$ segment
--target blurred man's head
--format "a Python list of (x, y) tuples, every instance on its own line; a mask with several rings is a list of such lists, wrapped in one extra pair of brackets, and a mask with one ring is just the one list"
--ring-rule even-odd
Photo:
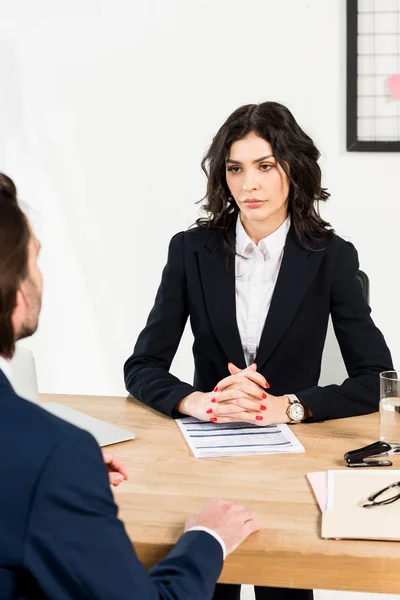
[(37, 255), (41, 246), (31, 230), (28, 220), (18, 205), (16, 188), (11, 179), (0, 173), (0, 355), (6, 358), (11, 358), (13, 354), (16, 340), (32, 335), (37, 329), (41, 305), (42, 287), (42, 276), (37, 264)]

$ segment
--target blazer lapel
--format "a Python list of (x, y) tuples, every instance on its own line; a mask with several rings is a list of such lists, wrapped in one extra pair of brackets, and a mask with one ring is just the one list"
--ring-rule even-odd
[(293, 320), (309, 288), (317, 273), (324, 251), (307, 251), (297, 243), (293, 227), (289, 231), (286, 241), (281, 267), (260, 341), (259, 348), (255, 361), (259, 370), (263, 367), (275, 349)]
[(206, 307), (213, 331), (226, 356), (227, 362), (232, 362), (241, 369), (246, 367), (240, 336), (237, 325), (236, 312), (235, 267), (235, 257), (227, 254), (223, 246), (222, 234), (214, 231), (210, 235), (208, 242), (199, 251), (199, 260), (200, 274)]

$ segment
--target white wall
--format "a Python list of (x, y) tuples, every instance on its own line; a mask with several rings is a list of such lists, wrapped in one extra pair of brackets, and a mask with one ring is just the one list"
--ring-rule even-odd
[[(40, 332), (27, 343), (36, 353), (41, 392), (124, 394), (122, 366), (150, 310), (166, 255), (169, 238), (195, 221), (198, 209), (194, 203), (204, 194), (204, 179), (199, 166), (205, 148), (226, 116), (240, 104), (271, 99), (286, 103), (321, 150), (325, 183), (333, 195), (324, 212), (340, 233), (353, 241), (359, 250), (361, 266), (370, 276), (374, 317), (386, 336), (396, 360), (400, 361), (400, 341), (395, 320), (399, 303), (397, 235), (399, 216), (399, 156), (395, 154), (358, 154), (345, 152), (345, 6), (340, 0), (246, 0), (148, 0), (143, 2), (94, 0), (0, 0), (0, 168), (15, 179), (44, 248), (41, 261), (46, 285)], [(188, 334), (174, 365), (176, 374), (191, 379), (190, 338)]]
[[(399, 302), (398, 279), (399, 155), (345, 153), (345, 8), (342, 0), (186, 0), (35, 0), (0, 0), (0, 169), (14, 178), (43, 246), (41, 262), (46, 284), (40, 332), (26, 344), (35, 350), (40, 388), (44, 392), (103, 394), (124, 394), (122, 368), (151, 306), (171, 235), (192, 223), (198, 214), (195, 202), (204, 194), (204, 179), (199, 167), (203, 152), (219, 126), (232, 110), (244, 103), (274, 100), (287, 104), (321, 150), (324, 179), (333, 196), (323, 213), (340, 233), (353, 241), (359, 250), (361, 266), (370, 276), (373, 316), (386, 335), (396, 362), (400, 365), (400, 339), (397, 322)], [(175, 373), (191, 378), (190, 338), (188, 334), (175, 362)]]

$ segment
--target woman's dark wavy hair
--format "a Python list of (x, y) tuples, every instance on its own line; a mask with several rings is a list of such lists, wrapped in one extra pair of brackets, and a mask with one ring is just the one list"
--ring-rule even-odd
[(274, 102), (266, 102), (242, 106), (231, 114), (216, 134), (208, 151), (204, 157), (201, 166), (208, 179), (205, 201), (201, 209), (208, 215), (197, 220), (196, 225), (203, 228), (215, 228), (223, 231), (226, 248), (231, 252), (235, 253), (232, 232), (235, 226), (239, 210), (235, 201), (231, 196), (226, 180), (226, 160), (232, 143), (243, 138), (253, 132), (270, 143), (275, 158), (287, 176), (290, 182), (288, 201), (288, 209), (294, 229), (301, 244), (306, 249), (315, 250), (332, 235), (333, 231), (329, 223), (323, 220), (319, 214), (318, 207), (319, 200), (326, 201), (330, 195), (321, 185), (321, 171), (317, 162), (320, 154), (313, 141), (300, 127), (289, 110), (281, 104)]

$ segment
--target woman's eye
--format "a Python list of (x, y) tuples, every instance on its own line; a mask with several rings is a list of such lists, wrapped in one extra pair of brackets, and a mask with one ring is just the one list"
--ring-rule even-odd
[(235, 174), (240, 172), (240, 167), (236, 166), (232, 166), (228, 168), (228, 171), (233, 173)]
[(260, 167), (261, 170), (264, 171), (269, 171), (272, 167), (272, 165), (268, 164), (261, 164)]

